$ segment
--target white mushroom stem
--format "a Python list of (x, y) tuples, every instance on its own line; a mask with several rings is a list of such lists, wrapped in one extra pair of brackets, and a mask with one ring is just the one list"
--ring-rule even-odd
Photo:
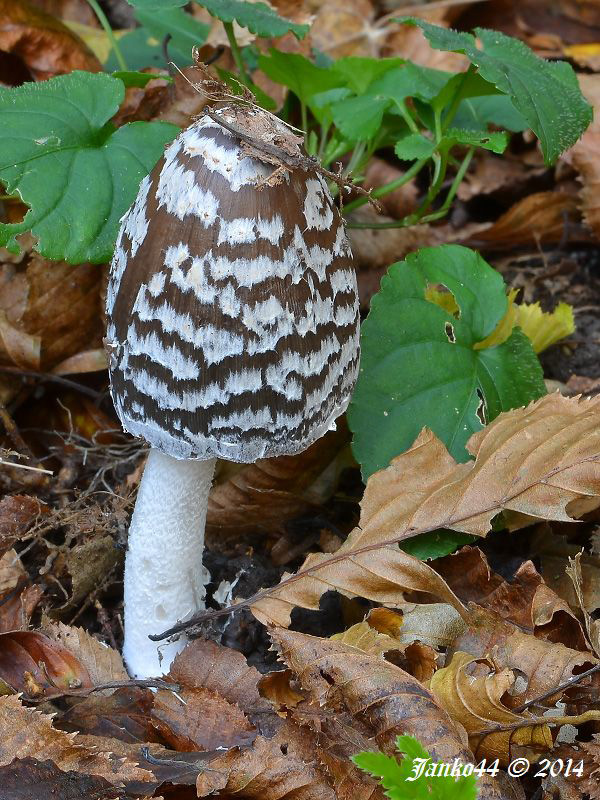
[(204, 607), (206, 572), (202, 562), (207, 503), (215, 466), (215, 459), (202, 461), (178, 460), (153, 448), (149, 454), (140, 485), (130, 527), (126, 560), (124, 594), (125, 637), (123, 653), (130, 676), (137, 678), (157, 676), (167, 672), (173, 659), (188, 642), (183, 634), (177, 641), (152, 641), (147, 636), (160, 633)]

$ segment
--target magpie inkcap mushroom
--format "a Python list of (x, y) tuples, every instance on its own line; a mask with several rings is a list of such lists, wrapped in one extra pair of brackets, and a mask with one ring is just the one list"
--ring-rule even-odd
[(175, 139), (151, 174), (142, 181), (134, 204), (122, 220), (107, 291), (107, 339), (113, 402), (124, 429), (151, 444), (131, 523), (125, 571), (125, 659), (132, 676), (146, 677), (163, 673), (186, 641), (156, 643), (147, 639), (203, 608), (206, 578), (202, 562), (206, 508), (216, 457), (241, 462), (302, 451), (325, 433), (346, 408), (356, 379), (359, 357), (359, 311), (352, 257), (342, 220), (322, 174), (302, 150), (300, 138), (274, 116), (254, 106), (233, 103), (207, 112)]

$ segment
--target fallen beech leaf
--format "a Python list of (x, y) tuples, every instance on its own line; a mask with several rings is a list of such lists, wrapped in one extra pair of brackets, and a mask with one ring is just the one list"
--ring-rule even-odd
[(123, 659), (119, 652), (99, 641), (81, 628), (71, 627), (59, 622), (44, 627), (43, 632), (47, 637), (66, 648), (86, 669), (92, 685), (96, 686), (100, 684), (124, 680), (128, 680), (129, 676), (124, 666)]
[(572, 162), (579, 175), (582, 186), (580, 194), (581, 200), (581, 209), (587, 223), (597, 237), (600, 235), (600, 205), (598, 201), (598, 194), (600, 183), (600, 171), (599, 167), (600, 153), (600, 126), (596, 121), (592, 126), (582, 137), (572, 149)]
[[(348, 713), (360, 729), (369, 730), (373, 737), (373, 747), (395, 755), (395, 739), (398, 734), (406, 733), (415, 736), (431, 754), (434, 761), (452, 762), (455, 757), (466, 763), (474, 759), (467, 745), (465, 732), (460, 724), (455, 724), (446, 711), (436, 703), (432, 694), (415, 678), (380, 657), (373, 656), (341, 643), (275, 627), (269, 633), (283, 660), (297, 676), (302, 687), (310, 696), (316, 707), (333, 710), (337, 719)], [(489, 800), (512, 795), (485, 774), (479, 783), (479, 800)]]
[(527, 712), (517, 714), (509, 710), (502, 702), (502, 696), (514, 686), (515, 676), (510, 669), (495, 670), (491, 660), (473, 658), (469, 653), (455, 652), (449, 666), (438, 670), (431, 680), (431, 690), (441, 706), (446, 709), (453, 719), (462, 724), (471, 736), (470, 743), (477, 758), (498, 759), (503, 766), (507, 766), (511, 757), (511, 746), (516, 745), (525, 746), (535, 753), (543, 752), (552, 748), (553, 742), (549, 727), (543, 725), (532, 725), (515, 730), (495, 733), (483, 737), (473, 735), (478, 731), (500, 724), (511, 725), (521, 721), (526, 724), (531, 715)]
[(256, 729), (249, 722), (239, 707), (229, 702), (216, 692), (203, 688), (201, 689), (183, 689), (179, 692), (160, 689), (156, 692), (151, 713), (152, 722), (166, 743), (178, 751), (217, 750), (227, 750), (231, 748), (248, 748), (256, 737)]
[(0, 554), (2, 554), (12, 546), (46, 508), (38, 499), (27, 495), (4, 496), (0, 501)]
[[(0, 275), (1, 298), (0, 303), (0, 361), (31, 369), (47, 369), (82, 350), (95, 340), (100, 343), (103, 327), (100, 311), (100, 291), (102, 272), (99, 267), (88, 264), (74, 266), (61, 262), (50, 262), (33, 252), (19, 265), (5, 264)], [(23, 299), (19, 302), (9, 305), (17, 290)]]
[(490, 425), (470, 437), (467, 448), (476, 460), (457, 465), (434, 434), (425, 428), (410, 449), (369, 478), (361, 506), (360, 524), (334, 554), (310, 554), (296, 575), (284, 575), (279, 585), (263, 591), (248, 601), (255, 616), (261, 621), (287, 626), (294, 606), (317, 609), (321, 595), (331, 588), (349, 596), (361, 596), (385, 604), (399, 604), (404, 590), (426, 591), (451, 604), (464, 616), (464, 608), (444, 581), (429, 566), (397, 549), (397, 543), (424, 532), (444, 528), (485, 537), (494, 516), (505, 508), (536, 518), (570, 521), (569, 504), (581, 497), (592, 497), (597, 505), (600, 470), (600, 398), (588, 399), (564, 398), (558, 393), (546, 396), (527, 407), (500, 414)]
[[(506, 621), (513, 623), (526, 631), (535, 631), (537, 636), (553, 641), (560, 641), (566, 646), (576, 650), (583, 650), (587, 647), (582, 628), (567, 602), (560, 597), (546, 584), (531, 561), (522, 562), (510, 583), (490, 569), (484, 554), (477, 547), (464, 547), (456, 553), (436, 560), (435, 568), (464, 603), (474, 602), (493, 612)], [(536, 552), (535, 544), (531, 552)]]
[(465, 202), (482, 195), (503, 194), (522, 194), (535, 179), (543, 175), (547, 170), (541, 159), (538, 164), (529, 165), (520, 158), (511, 157), (511, 153), (506, 153), (501, 157), (486, 150), (480, 149), (475, 152), (471, 166), (459, 188), (457, 194), (460, 199)]
[(58, 608), (54, 608), (49, 612), (49, 616), (58, 619), (62, 616), (68, 615), (98, 586), (121, 561), (124, 554), (117, 548), (113, 535), (96, 535), (89, 538), (67, 551), (65, 562), (66, 571), (71, 577), (71, 593), (68, 601)]
[(83, 351), (65, 359), (55, 366), (52, 370), (53, 374), (62, 375), (77, 374), (107, 370), (108, 364), (107, 352), (103, 349), (98, 348), (96, 349)]
[(275, 706), (279, 708), (293, 709), (304, 699), (304, 695), (292, 683), (296, 684), (292, 671), (290, 669), (273, 671), (261, 677), (258, 684), (259, 690), (262, 696), (266, 698)]
[(31, 757), (14, 759), (10, 764), (0, 767), (0, 783), (3, 800), (58, 800), (119, 800), (114, 786), (102, 777), (83, 774), (75, 771), (63, 771), (51, 760), (42, 761)]
[(78, 699), (62, 714), (55, 721), (55, 726), (62, 730), (106, 738), (115, 738), (125, 742), (139, 744), (162, 741), (157, 734), (150, 717), (154, 696), (152, 690), (136, 687), (126, 687), (115, 690), (108, 690), (104, 692), (96, 692), (82, 699)]
[(420, 604), (406, 604), (401, 605), (402, 614), (383, 608), (372, 609), (367, 619), (369, 625), (382, 633), (386, 633), (404, 645), (419, 641), (434, 648), (448, 647), (465, 628), (465, 623), (460, 614), (450, 604), (442, 603)]
[(572, 582), (584, 621), (589, 641), (594, 652), (598, 656), (600, 656), (600, 621), (592, 619), (585, 607), (585, 602), (583, 590), (583, 580), (581, 566), (581, 559), (582, 553), (578, 552), (573, 559), (569, 559), (569, 564), (566, 571)]
[(329, 638), (334, 641), (353, 647), (373, 656), (381, 656), (391, 650), (404, 649), (405, 645), (403, 645), (397, 640), (372, 628), (367, 621), (363, 621), (352, 626), (342, 633), (335, 634)]
[[(574, 650), (560, 643), (538, 638), (501, 619), (491, 611), (471, 606), (471, 624), (454, 641), (452, 649), (466, 652), (476, 658), (491, 657), (497, 668), (513, 670), (521, 675), (521, 679), (508, 696), (502, 700), (508, 708), (517, 708), (522, 704), (546, 694), (574, 676), (595, 665), (599, 661), (591, 653)], [(562, 693), (558, 692), (545, 702), (550, 706), (559, 699)]]
[(233, 750), (209, 762), (209, 769), (198, 774), (196, 787), (198, 798), (223, 790), (224, 795), (239, 795), (250, 800), (337, 800), (336, 795), (326, 776), (326, 772), (315, 763), (315, 737), (311, 732), (286, 721), (272, 738), (257, 737), (252, 748), (240, 752)]
[(206, 524), (209, 535), (216, 536), (220, 539), (228, 534), (239, 536), (241, 531), (280, 531), (288, 520), (298, 517), (326, 500), (333, 489), (332, 481), (318, 483), (319, 476), (326, 471), (349, 441), (348, 428), (343, 421), (338, 424), (337, 429), (326, 434), (306, 450), (296, 455), (289, 455), (259, 460), (255, 463), (231, 469), (229, 464), (222, 479), (217, 481), (210, 492)]
[(65, 690), (92, 686), (89, 674), (85, 668), (69, 650), (40, 633), (31, 631), (13, 631), (0, 634), (0, 679), (15, 691), (23, 693), (33, 698), (50, 697)]
[(152, 774), (125, 759), (121, 760), (113, 758), (110, 753), (89, 749), (82, 744), (79, 736), (54, 729), (51, 716), (23, 707), (16, 696), (0, 697), (0, 766), (6, 766), (16, 758), (32, 757), (42, 761), (50, 759), (63, 771), (73, 770), (81, 773), (103, 777), (115, 786), (122, 786), (131, 781), (148, 781), (152, 779)]
[(468, 750), (462, 729), (456, 726), (443, 709), (438, 706), (433, 697), (417, 680), (378, 655), (369, 654), (341, 642), (316, 637), (275, 627), (269, 631), (281, 658), (296, 675), (300, 684), (317, 706), (345, 711), (368, 726), (375, 737), (376, 746), (389, 753), (394, 753), (395, 736), (406, 733), (418, 738), (436, 761), (451, 761), (456, 757), (468, 762), (473, 756)]
[(516, 203), (491, 226), (484, 230), (477, 232), (464, 243), (470, 246), (487, 246), (495, 249), (514, 248), (520, 245), (535, 245), (542, 242), (546, 244), (559, 242), (564, 235), (565, 225), (576, 220), (577, 202), (575, 198), (557, 191), (530, 194)]
[(17, 3), (12, 0), (0, 0), (0, 49), (18, 56), (36, 80), (41, 80), (76, 70), (101, 71), (101, 64), (84, 43), (59, 20), (34, 7), (24, 0)]
[(44, 591), (40, 586), (32, 586), (21, 561), (14, 549), (9, 549), (0, 559), (0, 633), (9, 631), (24, 630), (28, 627), (29, 620)]
[(562, 339), (575, 332), (575, 324), (572, 306), (561, 301), (552, 312), (544, 312), (541, 308), (539, 302), (531, 304), (524, 303), (517, 305), (517, 324), (529, 338), (536, 353), (541, 352)]
[(600, 783), (600, 734), (593, 734), (591, 741), (584, 741), (568, 746), (564, 745), (556, 749), (553, 753), (553, 757), (557, 759), (562, 758), (565, 764), (567, 759), (571, 758), (576, 766), (583, 759), (583, 768), (580, 775), (573, 773), (567, 777), (560, 775), (553, 778), (551, 783), (560, 790), (560, 797), (569, 800), (588, 796), (592, 800), (597, 800)]

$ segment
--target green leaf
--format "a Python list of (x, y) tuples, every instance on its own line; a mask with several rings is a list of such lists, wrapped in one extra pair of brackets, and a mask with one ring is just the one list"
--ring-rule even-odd
[(38, 83), (28, 83), (15, 89), (0, 89), (0, 179), (9, 194), (17, 194), (30, 208), (22, 223), (0, 225), (0, 243), (15, 252), (19, 250), (15, 235), (30, 230), (38, 239), (37, 250), (47, 258), (65, 260), (71, 263), (102, 262), (111, 259), (120, 219), (135, 198), (141, 179), (150, 172), (168, 142), (179, 132), (177, 127), (167, 123), (134, 122), (115, 130), (109, 122), (124, 98), (123, 82), (103, 73), (75, 72)]
[(430, 158), (435, 151), (436, 147), (435, 142), (421, 134), (409, 134), (396, 142), (394, 149), (397, 156), (402, 160), (414, 160), (426, 158)]
[[(484, 413), (488, 422), (501, 411), (524, 405), (546, 393), (542, 371), (532, 348), (517, 329), (504, 344), (486, 349), (475, 349), (496, 327), (508, 307), (503, 278), (475, 252), (455, 244), (417, 251), (391, 267), (371, 305), (371, 310), (362, 328), (362, 350), (360, 374), (348, 415), (349, 425), (354, 434), (354, 452), (366, 478), (410, 446), (424, 426), (431, 428), (459, 462), (468, 459), (465, 443), (473, 432), (481, 428)], [(455, 315), (428, 298), (427, 289), (445, 287), (451, 294), (459, 310)]]
[(192, 47), (201, 45), (207, 38), (211, 27), (179, 8), (166, 9), (150, 11), (138, 10), (135, 15), (138, 21), (152, 36), (156, 38), (162, 49), (162, 43), (167, 35), (171, 37), (168, 43), (168, 51), (171, 58), (171, 49), (186, 54), (188, 64), (192, 63)]
[(129, 4), (135, 8), (143, 9), (144, 10), (161, 11), (183, 6), (187, 4), (188, 0), (127, 0)]
[(337, 60), (331, 67), (332, 71), (340, 75), (342, 82), (357, 94), (362, 94), (378, 78), (387, 72), (401, 66), (405, 63), (403, 59), (395, 58), (383, 58), (379, 59), (355, 57), (348, 57)]
[(445, 149), (449, 149), (457, 144), (480, 147), (499, 154), (503, 153), (508, 144), (508, 135), (504, 132), (498, 132), (486, 133), (479, 131), (462, 130), (455, 128), (447, 130), (439, 146), (440, 150)]
[[(372, 752), (366, 751), (352, 756), (352, 761), (359, 767), (373, 776), (379, 778), (389, 800), (477, 800), (477, 785), (475, 776), (457, 777), (443, 774), (430, 777), (427, 773), (427, 768), (435, 770), (440, 768), (432, 760), (429, 754), (417, 739), (410, 735), (397, 736), (396, 744), (398, 752), (405, 754), (401, 762), (380, 752)], [(445, 765), (441, 765), (442, 771)]]
[[(166, 68), (167, 64), (163, 50), (162, 40), (155, 36), (142, 25), (126, 33), (119, 41), (119, 47), (130, 69), (137, 70), (149, 67)], [(191, 60), (189, 47), (186, 45), (182, 50), (173, 39), (168, 44), (168, 58), (181, 67), (189, 65)], [(105, 70), (111, 72), (120, 68), (113, 49), (108, 58), (104, 65)]]
[(389, 98), (366, 95), (353, 97), (340, 101), (332, 107), (333, 120), (346, 139), (353, 142), (360, 140), (367, 140), (373, 138), (381, 127), (384, 112), (389, 105)]
[(441, 557), (450, 554), (462, 546), (477, 541), (478, 537), (446, 529), (441, 529), (421, 534), (405, 541), (401, 542), (400, 547), (403, 551), (423, 561)]
[[(522, 42), (499, 32), (477, 27), (473, 34), (438, 27), (418, 18), (404, 18), (397, 21), (420, 27), (432, 46), (437, 49), (464, 53), (478, 69), (482, 78), (510, 97), (516, 108), (523, 116), (540, 141), (546, 164), (554, 164), (561, 153), (575, 143), (588, 126), (592, 118), (592, 109), (582, 96), (575, 73), (567, 62), (549, 62), (538, 57)], [(477, 47), (477, 39), (482, 43), (482, 50)]]
[(314, 96), (342, 86), (343, 81), (340, 75), (335, 74), (331, 69), (318, 67), (302, 55), (293, 53), (285, 53), (271, 48), (268, 55), (260, 55), (259, 60), (259, 68), (272, 80), (289, 88), (300, 101), (310, 106)]
[(235, 21), (242, 27), (263, 38), (279, 37), (291, 31), (298, 39), (302, 39), (308, 32), (309, 26), (294, 23), (278, 15), (272, 8), (261, 2), (251, 3), (240, 0), (194, 0), (200, 5), (208, 10), (211, 15), (227, 23)]
[[(152, 80), (158, 78), (157, 74), (134, 71), (114, 71), (111, 76), (122, 81), (126, 88), (132, 87), (143, 88)], [(170, 82), (174, 81), (171, 77), (166, 75), (160, 75), (161, 79)]]
[(487, 131), (489, 123), (504, 128), (512, 132), (520, 132), (525, 130), (529, 127), (523, 115), (517, 110), (509, 97), (505, 95), (495, 95), (484, 97), (471, 97), (462, 101), (453, 120), (453, 126), (463, 129)]

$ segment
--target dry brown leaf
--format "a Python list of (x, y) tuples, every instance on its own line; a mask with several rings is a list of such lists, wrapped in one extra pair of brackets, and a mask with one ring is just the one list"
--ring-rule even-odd
[(179, 692), (161, 689), (156, 692), (151, 713), (152, 722), (166, 743), (177, 751), (218, 750), (225, 750), (235, 747), (240, 749), (249, 747), (256, 737), (256, 729), (249, 722), (238, 706), (225, 700), (220, 694), (209, 689), (183, 689)]
[(13, 546), (40, 514), (44, 513), (48, 509), (38, 499), (27, 495), (15, 495), (11, 496), (4, 496), (0, 501), (0, 555)]
[(565, 156), (566, 160), (570, 162), (578, 172), (582, 186), (580, 194), (581, 202), (581, 209), (585, 220), (594, 233), (596, 238), (600, 238), (600, 205), (598, 198), (600, 187), (600, 123), (599, 119), (600, 103), (600, 75), (579, 75), (580, 86), (585, 97), (594, 107), (594, 119), (589, 128)]
[(581, 564), (582, 553), (579, 551), (573, 559), (569, 559), (569, 564), (566, 571), (572, 582), (584, 621), (589, 642), (595, 654), (600, 657), (600, 621), (593, 619), (585, 607), (585, 602)]
[(154, 698), (152, 690), (135, 687), (125, 687), (109, 692), (96, 692), (80, 700), (73, 701), (69, 708), (55, 720), (55, 726), (63, 730), (99, 737), (114, 739), (136, 744), (162, 741), (153, 726), (150, 714)]
[(0, 633), (9, 631), (24, 630), (28, 627), (30, 617), (33, 612), (43, 593), (43, 589), (36, 585), (32, 586), (22, 563), (15, 550), (11, 548), (0, 559)]
[(0, 634), (0, 679), (17, 692), (23, 692), (25, 696), (37, 699), (51, 697), (57, 694), (62, 694), (64, 690), (91, 687), (92, 683), (86, 669), (69, 650), (40, 633), (32, 631), (13, 631)]
[(564, 745), (556, 749), (551, 756), (556, 759), (562, 758), (565, 764), (568, 759), (573, 759), (573, 764), (577, 765), (582, 759), (583, 767), (581, 776), (573, 773), (567, 777), (559, 775), (549, 780), (544, 781), (544, 785), (559, 789), (561, 798), (568, 800), (589, 796), (590, 800), (599, 800), (600, 796), (600, 734), (594, 734), (591, 741), (578, 742), (573, 745)]
[(291, 669), (273, 671), (261, 677), (258, 686), (261, 695), (267, 699), (278, 709), (294, 709), (304, 698), (304, 694), (299, 691)]
[(492, 246), (496, 249), (513, 248), (523, 245), (557, 243), (564, 237), (566, 224), (577, 222), (577, 202), (575, 198), (558, 191), (532, 193), (516, 203), (486, 230), (475, 233), (464, 243), (470, 246)]
[(18, 758), (7, 765), (0, 768), (0, 782), (3, 800), (76, 800), (119, 800), (120, 795), (110, 783), (101, 777), (82, 774), (74, 771), (61, 771), (52, 760), (41, 761), (30, 756), (22, 759)]
[[(436, 560), (435, 567), (456, 594), (464, 603), (473, 602), (497, 614), (507, 622), (511, 622), (527, 631), (535, 632), (538, 637), (560, 642), (576, 650), (586, 649), (586, 641), (580, 624), (568, 604), (547, 585), (530, 560), (521, 564), (510, 583), (490, 569), (485, 556), (478, 547), (463, 547), (460, 551), (444, 558)], [(538, 552), (534, 546), (533, 552)]]
[(101, 684), (129, 679), (122, 657), (117, 651), (101, 642), (81, 628), (68, 626), (61, 622), (48, 625), (43, 630), (44, 634), (70, 651), (86, 669), (92, 685), (96, 686)]
[(533, 725), (509, 731), (495, 733), (485, 736), (475, 735), (480, 731), (498, 725), (512, 725), (534, 719), (529, 712), (514, 713), (503, 704), (502, 697), (514, 687), (515, 675), (510, 669), (496, 670), (492, 661), (482, 658), (478, 659), (460, 651), (454, 654), (449, 666), (438, 670), (431, 680), (431, 689), (438, 703), (458, 722), (463, 725), (469, 734), (471, 746), (477, 758), (498, 759), (503, 766), (509, 765), (513, 745), (524, 746), (533, 753), (544, 752), (552, 748), (553, 742), (550, 730), (546, 725)]
[[(471, 625), (453, 642), (453, 648), (468, 653), (473, 657), (481, 658), (490, 656), (498, 669), (506, 668), (519, 673), (522, 677), (517, 686), (504, 701), (508, 707), (517, 708), (522, 704), (546, 694), (577, 674), (595, 665), (598, 661), (591, 653), (574, 650), (560, 643), (538, 638), (521, 630), (518, 626), (505, 622), (491, 611), (471, 606)], [(545, 701), (545, 705), (552, 706), (560, 696), (561, 692)]]
[(382, 633), (386, 633), (404, 646), (419, 641), (437, 649), (449, 646), (464, 629), (466, 624), (460, 614), (451, 605), (444, 603), (418, 604), (407, 603), (400, 606), (401, 614), (384, 608), (377, 608), (372, 610), (367, 619), (369, 625)]
[(25, 708), (15, 696), (0, 697), (0, 766), (5, 766), (17, 758), (35, 758), (41, 761), (51, 759), (63, 771), (72, 771), (103, 777), (115, 786), (122, 786), (131, 781), (148, 781), (152, 779), (152, 774), (128, 760), (115, 758), (108, 752), (95, 751), (84, 746), (76, 735), (55, 729), (50, 716)]
[(473, 159), (472, 164), (464, 179), (460, 184), (457, 195), (461, 200), (466, 201), (478, 196), (499, 193), (510, 193), (513, 198), (520, 193), (536, 178), (540, 177), (548, 170), (542, 163), (530, 166), (521, 158), (517, 159), (508, 155), (501, 157), (484, 150), (477, 150)]
[(296, 575), (284, 575), (280, 584), (251, 598), (251, 608), (259, 620), (287, 626), (294, 606), (317, 609), (321, 595), (329, 589), (391, 605), (401, 603), (403, 590), (425, 591), (454, 606), (464, 616), (464, 607), (440, 576), (424, 563), (397, 549), (397, 542), (441, 527), (481, 536), (489, 531), (493, 517), (505, 508), (539, 518), (570, 521), (569, 504), (580, 497), (591, 497), (600, 505), (598, 494), (600, 474), (600, 399), (565, 398), (558, 394), (548, 395), (527, 407), (501, 414), (489, 426), (472, 436), (466, 446), (476, 461), (457, 465), (434, 434), (425, 428), (411, 448), (369, 478), (361, 506), (360, 524), (334, 554), (310, 554)]
[(324, 772), (315, 762), (315, 736), (310, 732), (285, 720), (272, 738), (257, 737), (252, 748), (241, 752), (231, 751), (210, 761), (210, 769), (200, 773), (195, 786), (199, 797), (222, 791), (253, 800), (338, 800)]
[(317, 707), (324, 707), (349, 714), (371, 729), (378, 747), (389, 753), (394, 752), (396, 735), (407, 733), (419, 739), (435, 760), (446, 761), (457, 757), (467, 761), (473, 757), (468, 750), (462, 729), (454, 724), (444, 710), (439, 707), (430, 693), (416, 679), (378, 655), (369, 654), (341, 642), (316, 637), (275, 627), (270, 632), (281, 658), (296, 675), (301, 686)]
[[(239, 536), (240, 532), (259, 531), (280, 531), (288, 520), (298, 517), (326, 500), (333, 489), (335, 476), (329, 468), (349, 441), (349, 434), (345, 423), (340, 422), (336, 430), (328, 433), (303, 452), (296, 455), (262, 459), (251, 465), (224, 465), (224, 469), (210, 493), (206, 523), (209, 536), (217, 537), (217, 542), (229, 534)], [(331, 480), (318, 482), (318, 478), (327, 470)]]
[(382, 656), (391, 650), (403, 650), (406, 645), (401, 644), (398, 640), (378, 631), (370, 626), (367, 621), (363, 621), (352, 626), (342, 633), (335, 634), (329, 638), (334, 641), (356, 648), (372, 656)]
[[(47, 369), (87, 348), (92, 342), (100, 344), (103, 327), (101, 316), (100, 290), (102, 279), (102, 269), (96, 265), (84, 264), (74, 266), (61, 262), (49, 262), (33, 252), (20, 264), (3, 264), (0, 278), (0, 361), (30, 369)], [(18, 295), (18, 303), (13, 301)]]
[(59, 20), (34, 7), (24, 0), (17, 3), (12, 0), (0, 0), (0, 49), (12, 54), (20, 59), (27, 70), (35, 80), (42, 80), (79, 69), (94, 72), (102, 71), (101, 64), (83, 42)]

